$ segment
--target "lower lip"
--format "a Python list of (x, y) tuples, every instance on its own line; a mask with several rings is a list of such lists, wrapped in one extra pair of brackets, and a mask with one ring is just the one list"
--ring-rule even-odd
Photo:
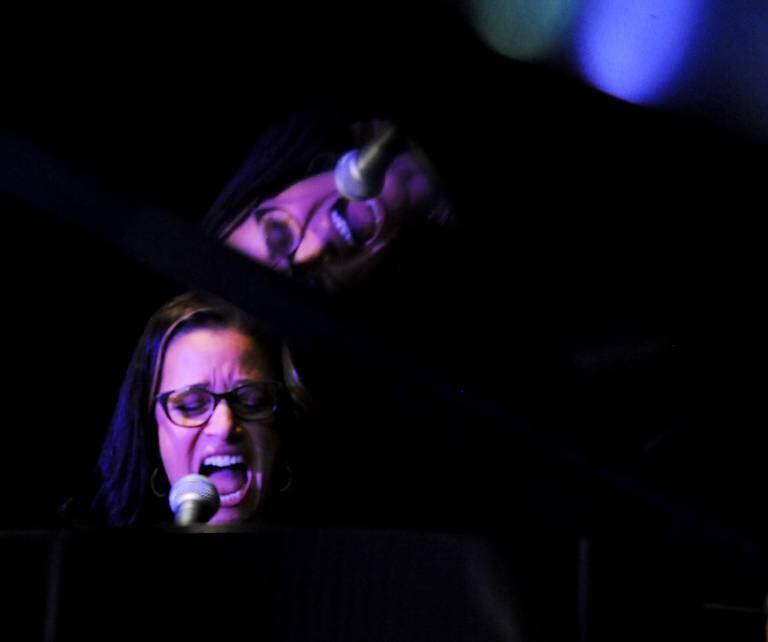
[(366, 203), (373, 213), (374, 219), (375, 231), (371, 238), (374, 238), (380, 231), (384, 221), (385, 215), (383, 207), (377, 199), (369, 199)]

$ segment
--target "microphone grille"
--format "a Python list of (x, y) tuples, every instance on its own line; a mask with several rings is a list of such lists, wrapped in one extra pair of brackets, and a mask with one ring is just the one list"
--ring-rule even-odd
[(218, 491), (211, 481), (205, 476), (197, 474), (190, 474), (179, 479), (172, 487), (169, 496), (169, 502), (172, 512), (175, 514), (183, 502), (191, 500), (203, 502), (213, 515), (218, 510), (220, 502)]

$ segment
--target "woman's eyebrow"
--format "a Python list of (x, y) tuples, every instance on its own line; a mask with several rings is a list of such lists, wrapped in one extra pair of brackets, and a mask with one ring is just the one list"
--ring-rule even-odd
[(210, 382), (206, 380), (185, 385), (174, 389), (172, 392), (185, 390), (193, 388), (197, 388), (206, 389), (210, 386)]
[(257, 221), (261, 218), (268, 213), (274, 211), (282, 209), (273, 205), (260, 205), (255, 207), (250, 210), (249, 215), (254, 217)]
[(262, 383), (270, 379), (267, 377), (262, 376), (257, 378), (253, 377), (249, 377), (239, 378), (233, 381), (231, 385), (235, 387), (245, 384), (256, 383)]

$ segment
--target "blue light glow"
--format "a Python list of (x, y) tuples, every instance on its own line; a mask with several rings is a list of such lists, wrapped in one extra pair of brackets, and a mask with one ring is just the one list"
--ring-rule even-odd
[(578, 52), (581, 69), (589, 81), (601, 90), (631, 102), (645, 104), (656, 102), (670, 89), (684, 67), (690, 47), (696, 34), (700, 15), (708, 0), (589, 0), (585, 3), (578, 43)]

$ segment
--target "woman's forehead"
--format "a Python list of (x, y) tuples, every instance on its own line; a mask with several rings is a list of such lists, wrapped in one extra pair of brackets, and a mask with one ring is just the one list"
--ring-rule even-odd
[(165, 355), (161, 383), (161, 387), (187, 382), (190, 378), (214, 378), (239, 376), (243, 374), (256, 375), (266, 375), (270, 370), (270, 363), (267, 350), (252, 337), (234, 328), (196, 328), (181, 333), (170, 340)]

